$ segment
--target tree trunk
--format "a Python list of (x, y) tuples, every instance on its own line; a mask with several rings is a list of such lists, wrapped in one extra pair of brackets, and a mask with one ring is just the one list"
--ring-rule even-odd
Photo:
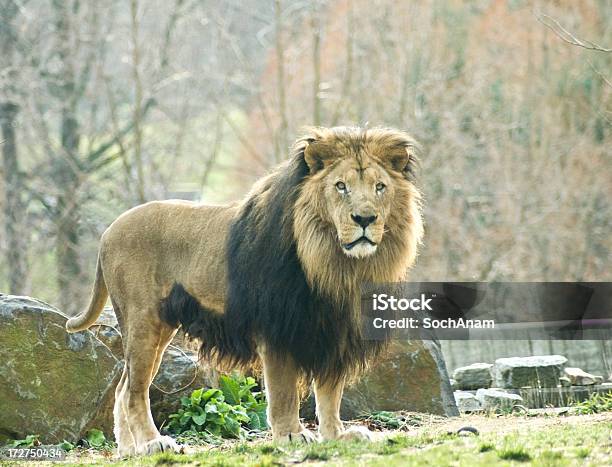
[(277, 150), (275, 152), (276, 159), (275, 163), (285, 159), (287, 155), (288, 145), (288, 125), (286, 103), (285, 77), (284, 64), (285, 56), (283, 38), (283, 24), (281, 0), (275, 0), (275, 16), (276, 40), (275, 45), (277, 65), (277, 83), (279, 114), (280, 122), (279, 122)]
[(78, 212), (71, 200), (67, 199), (63, 195), (58, 198), (58, 203), (64, 206), (57, 222), (56, 229), (56, 247), (60, 309), (70, 315), (75, 315), (83, 307), (84, 291), (88, 287), (81, 281), (81, 269), (79, 259)]
[(55, 18), (55, 51), (59, 59), (60, 67), (54, 79), (62, 84), (59, 96), (61, 109), (60, 128), (61, 151), (53, 162), (52, 173), (53, 183), (58, 191), (56, 198), (56, 207), (53, 220), (56, 228), (56, 258), (58, 293), (58, 300), (61, 310), (70, 315), (76, 314), (84, 304), (83, 299), (88, 288), (83, 282), (79, 258), (79, 234), (78, 230), (80, 205), (79, 194), (79, 179), (81, 172), (79, 165), (80, 124), (78, 118), (78, 103), (84, 88), (83, 84), (77, 81), (75, 57), (72, 51), (76, 17), (68, 2), (64, 0), (54, 0), (52, 4)]
[(321, 31), (319, 7), (316, 1), (313, 2), (311, 22), (313, 38), (313, 123), (316, 127), (321, 125), (321, 100), (320, 96), (321, 76), (321, 52), (320, 48), (321, 38)]
[(19, 109), (17, 105), (11, 102), (0, 103), (0, 122), (2, 137), (1, 141), (2, 151), (5, 195), (4, 214), (5, 231), (7, 243), (7, 249), (6, 256), (8, 265), (9, 283), (9, 293), (17, 295), (25, 294), (26, 280), (26, 273), (25, 250), (23, 242), (24, 234), (23, 218), (24, 210), (22, 183), (18, 165), (15, 126), (14, 122)]
[(142, 132), (141, 123), (143, 103), (143, 85), (140, 73), (140, 56), (139, 31), (138, 4), (138, 0), (133, 0), (130, 2), (131, 14), (132, 61), (132, 74), (134, 85), (135, 101), (134, 106), (133, 117), (134, 127), (133, 131), (134, 135), (134, 160), (136, 168), (137, 182), (137, 188), (136, 192), (138, 197), (137, 201), (141, 204), (145, 203), (146, 199), (144, 183), (144, 172), (142, 156)]
[(79, 185), (77, 169), (69, 162), (78, 156), (79, 142), (79, 126), (75, 116), (75, 110), (68, 107), (63, 110), (61, 125), (61, 138), (62, 150), (66, 156), (59, 159), (55, 177), (56, 186), (61, 187), (63, 191), (57, 196), (56, 247), (60, 309), (70, 315), (76, 314), (84, 304), (83, 299), (87, 289), (81, 282), (81, 270), (79, 258), (79, 235), (78, 231), (79, 219), (78, 185)]

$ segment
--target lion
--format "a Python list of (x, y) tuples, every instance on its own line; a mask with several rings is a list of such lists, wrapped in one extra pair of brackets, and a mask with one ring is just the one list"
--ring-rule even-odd
[[(148, 454), (166, 450), (182, 450), (172, 438), (160, 435), (151, 415), (148, 390), (165, 350), (179, 328), (201, 341), (201, 355), (234, 367), (261, 362), (268, 401), (267, 415), (274, 441), (304, 441), (369, 438), (367, 429), (344, 429), (339, 413), (345, 380), (363, 368), (382, 345), (363, 338), (360, 320), (360, 284), (364, 282), (391, 282), (401, 280), (414, 262), (423, 232), (419, 193), (414, 180), (418, 145), (410, 135), (394, 129), (341, 127), (327, 128), (311, 128), (295, 144), (290, 158), (254, 185), (243, 201), (224, 206), (212, 206), (183, 201), (154, 201), (136, 207), (119, 216), (102, 235), (91, 301), (87, 310), (67, 321), (68, 332), (80, 332), (95, 323), (109, 295), (122, 332), (125, 366), (115, 392), (114, 431), (120, 456)], [(318, 436), (305, 428), (299, 420), (299, 386), (302, 381), (313, 382), (318, 422)]]

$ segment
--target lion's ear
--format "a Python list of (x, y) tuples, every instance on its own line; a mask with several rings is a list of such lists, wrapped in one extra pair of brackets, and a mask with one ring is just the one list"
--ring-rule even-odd
[(414, 180), (416, 171), (418, 164), (417, 150), (415, 145), (411, 142), (410, 144), (403, 144), (396, 147), (388, 153), (386, 158), (387, 164), (392, 170), (399, 172), (406, 178), (410, 180)]
[(333, 153), (327, 145), (320, 141), (313, 138), (307, 138), (305, 141), (305, 146), (303, 152), (305, 161), (310, 170), (310, 173), (313, 174), (321, 170), (330, 163), (334, 156)]

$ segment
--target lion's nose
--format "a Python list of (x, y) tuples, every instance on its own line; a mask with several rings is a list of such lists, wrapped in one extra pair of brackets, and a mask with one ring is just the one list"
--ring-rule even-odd
[(363, 216), (352, 214), (351, 213), (351, 218), (359, 225), (364, 229), (372, 223), (377, 219), (377, 215), (367, 216)]

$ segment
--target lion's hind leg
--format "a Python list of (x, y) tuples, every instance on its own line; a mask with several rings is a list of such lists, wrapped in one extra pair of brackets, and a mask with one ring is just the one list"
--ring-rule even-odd
[[(156, 452), (170, 450), (178, 452), (182, 449), (171, 437), (161, 436), (154, 423), (150, 408), (149, 393), (149, 387), (159, 367), (164, 352), (175, 333), (176, 329), (160, 321), (155, 313), (140, 313), (140, 320), (124, 327), (123, 332), (123, 343), (126, 365), (123, 376), (117, 389), (114, 415), (115, 427), (115, 432), (117, 439), (119, 456), (144, 455)], [(135, 316), (137, 311), (131, 310)]]
[(114, 422), (114, 434), (118, 447), (119, 455), (122, 457), (134, 454), (135, 452), (134, 439), (129, 429), (127, 418), (127, 409), (124, 405), (124, 392), (126, 389), (126, 384), (128, 374), (126, 365), (124, 368), (121, 378), (115, 390), (115, 400), (113, 412)]

